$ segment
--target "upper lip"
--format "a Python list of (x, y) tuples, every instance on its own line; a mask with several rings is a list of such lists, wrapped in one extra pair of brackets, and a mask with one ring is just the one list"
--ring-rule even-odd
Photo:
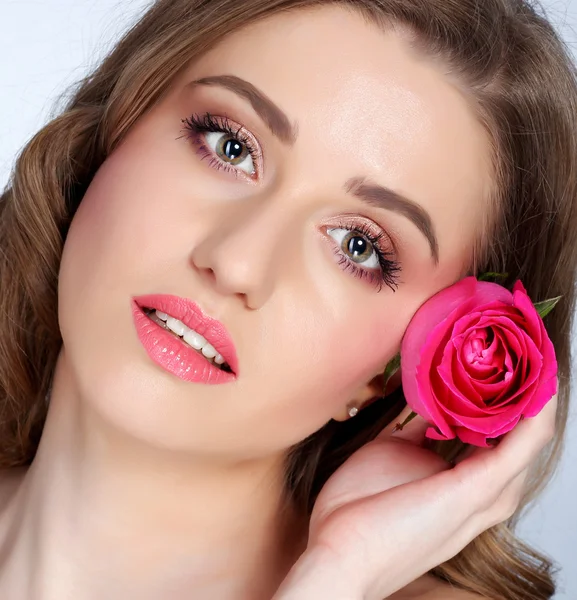
[(152, 294), (133, 298), (135, 302), (140, 308), (151, 308), (167, 314), (178, 320), (204, 337), (223, 357), (234, 373), (238, 374), (238, 362), (234, 343), (225, 326), (217, 320), (207, 316), (197, 304), (188, 299), (172, 295)]

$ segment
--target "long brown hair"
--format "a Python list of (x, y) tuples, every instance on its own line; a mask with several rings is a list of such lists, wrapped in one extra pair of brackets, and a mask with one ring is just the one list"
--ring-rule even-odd
[[(546, 19), (524, 0), (237, 0), (158, 0), (124, 37), (96, 71), (81, 82), (62, 114), (41, 130), (24, 149), (17, 162), (9, 185), (0, 201), (0, 468), (29, 464), (34, 457), (47, 410), (46, 399), (61, 341), (57, 319), (57, 275), (67, 228), (94, 174), (135, 122), (154, 105), (183, 68), (233, 30), (280, 11), (321, 5), (332, 1), (359, 11), (381, 26), (402, 26), (413, 33), (413, 46), (425, 57), (442, 62), (461, 84), (493, 143), (495, 173), (494, 216), (475, 261), (479, 269), (509, 273), (510, 280), (521, 278), (533, 299), (563, 295), (563, 299), (545, 322), (557, 352), (560, 383), (557, 437), (535, 467), (524, 505), (548, 480), (558, 459), (566, 423), (569, 394), (570, 334), (574, 304), (577, 255), (577, 85), (575, 71), (567, 51)], [(453, 559), (433, 570), (437, 577), (487, 597), (510, 600), (547, 599), (554, 594), (551, 562), (514, 537), (515, 518), (484, 533)], [(366, 407), (355, 419), (345, 423), (331, 422), (288, 452), (286, 470), (286, 494), (299, 509), (309, 513), (320, 488), (335, 469), (397, 415), (404, 405), (401, 391)], [(444, 455), (456, 451), (452, 444), (437, 448)]]

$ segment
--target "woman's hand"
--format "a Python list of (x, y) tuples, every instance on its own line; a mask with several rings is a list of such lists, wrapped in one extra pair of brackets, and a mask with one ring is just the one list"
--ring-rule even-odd
[(482, 532), (512, 516), (519, 504), (529, 466), (553, 436), (557, 401), (555, 396), (538, 416), (523, 421), (494, 448), (475, 450), (453, 467), (432, 452), (421, 447), (426, 426), (417, 418), (402, 431), (391, 436), (391, 426), (350, 457), (329, 479), (319, 495), (312, 514), (307, 550), (295, 565), (273, 600), (304, 600), (325, 598), (333, 600), (382, 600), (455, 555)]

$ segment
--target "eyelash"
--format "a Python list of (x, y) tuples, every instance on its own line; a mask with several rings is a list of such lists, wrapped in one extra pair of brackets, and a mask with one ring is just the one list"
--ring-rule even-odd
[[(203, 114), (194, 114), (182, 121), (187, 137), (193, 141), (201, 158), (206, 159), (212, 168), (229, 172), (237, 176), (241, 175), (241, 170), (220, 160), (211, 149), (206, 146), (202, 140), (202, 134), (207, 133), (224, 133), (229, 135), (245, 146), (256, 168), (257, 162), (260, 156), (259, 150), (254, 145), (254, 143), (250, 136), (244, 131), (242, 126), (235, 125), (226, 117), (216, 117), (207, 112)], [(244, 172), (245, 176), (251, 177), (248, 173)]]
[[(226, 117), (216, 117), (207, 112), (203, 114), (194, 114), (187, 118), (182, 120), (186, 135), (194, 144), (200, 157), (207, 160), (210, 167), (232, 173), (237, 176), (241, 175), (240, 170), (220, 160), (214, 153), (202, 140), (202, 134), (219, 132), (227, 134), (244, 144), (256, 168), (260, 153), (250, 136), (244, 131), (242, 126), (235, 125)], [(358, 266), (344, 255), (341, 249), (335, 244), (334, 252), (343, 271), (348, 272), (360, 279), (368, 281), (380, 292), (385, 284), (394, 292), (398, 288), (401, 269), (400, 263), (395, 259), (392, 252), (381, 249), (380, 240), (385, 236), (384, 232), (375, 234), (367, 224), (361, 222), (353, 226), (349, 223), (333, 224), (331, 228), (340, 228), (364, 236), (369, 241), (377, 256), (380, 267), (379, 273)]]
[(367, 224), (361, 222), (352, 227), (350, 223), (344, 223), (331, 225), (331, 229), (336, 228), (341, 228), (353, 233), (357, 233), (367, 238), (376, 254), (380, 267), (379, 273), (358, 266), (343, 254), (342, 250), (336, 243), (334, 247), (334, 252), (339, 264), (342, 268), (361, 280), (365, 280), (376, 287), (378, 293), (381, 291), (384, 285), (388, 287), (394, 292), (398, 289), (401, 270), (400, 262), (396, 260), (392, 252), (381, 248), (380, 243), (381, 239), (385, 237), (384, 232), (375, 234)]

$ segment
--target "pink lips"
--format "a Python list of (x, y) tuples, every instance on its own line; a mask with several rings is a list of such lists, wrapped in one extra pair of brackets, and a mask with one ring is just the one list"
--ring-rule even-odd
[[(139, 339), (151, 359), (161, 367), (185, 381), (209, 384), (227, 383), (235, 380), (238, 373), (238, 363), (234, 344), (225, 327), (219, 322), (206, 316), (194, 302), (180, 297), (168, 295), (148, 295), (134, 298), (132, 302), (133, 317)], [(219, 368), (205, 357), (150, 319), (142, 308), (158, 310), (178, 320), (205, 338), (223, 357), (233, 372), (227, 372)]]

